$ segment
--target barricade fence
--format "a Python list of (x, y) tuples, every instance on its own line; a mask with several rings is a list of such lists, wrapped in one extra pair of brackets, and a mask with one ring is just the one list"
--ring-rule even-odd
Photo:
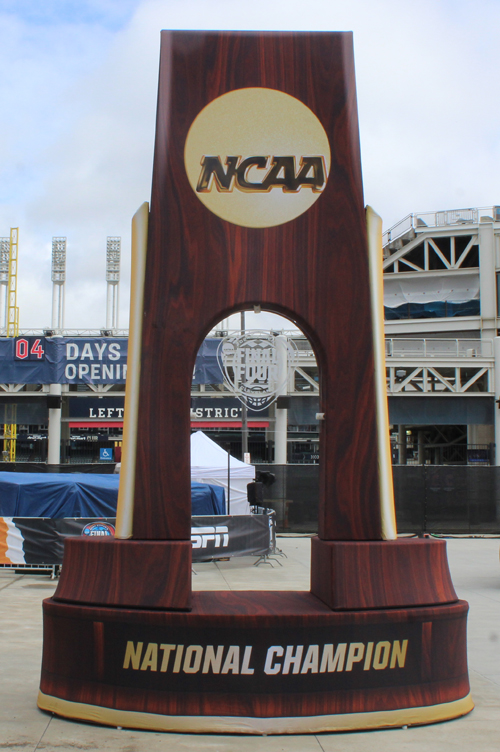
[[(69, 537), (82, 536), (90, 538), (114, 536), (116, 518), (64, 518), (56, 519), (36, 517), (0, 517), (0, 566), (22, 568), (59, 567), (63, 562), (64, 541)], [(229, 516), (192, 516), (191, 524), (192, 560), (197, 562), (245, 556), (267, 557), (276, 551), (274, 513), (270, 510), (262, 510), (260, 514)]]
[[(500, 534), (500, 466), (478, 465), (393, 465), (393, 472), (398, 533), (422, 534), (427, 533), (458, 534)], [(264, 506), (274, 510), (276, 514), (276, 532), (317, 534), (318, 526), (319, 466), (314, 464), (294, 465), (277, 465), (261, 464), (256, 466), (256, 470), (270, 472), (276, 477), (273, 485), (264, 486)], [(66, 472), (74, 471), (93, 472), (113, 472), (114, 463), (49, 466), (35, 463), (2, 463), (2, 470)]]
[[(500, 534), (500, 466), (416, 466), (393, 466), (396, 513), (399, 534)], [(264, 504), (276, 511), (276, 532), (317, 534), (318, 526), (319, 470), (318, 465), (258, 465), (255, 469), (273, 473), (276, 479), (273, 485), (264, 487)]]

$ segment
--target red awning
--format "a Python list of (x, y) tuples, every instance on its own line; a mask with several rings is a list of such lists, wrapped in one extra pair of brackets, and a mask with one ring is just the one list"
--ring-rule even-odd
[[(191, 421), (191, 428), (242, 428), (242, 422), (240, 421)], [(265, 428), (269, 426), (269, 421), (258, 421), (248, 420), (248, 428)]]
[[(117, 421), (82, 421), (78, 422), (69, 422), (70, 428), (123, 428), (123, 422)], [(242, 428), (241, 421), (191, 421), (191, 428)], [(248, 420), (248, 428), (267, 428), (269, 425), (269, 421), (258, 421)]]
[(69, 424), (70, 428), (123, 428), (123, 422), (117, 421), (82, 421), (80, 422), (70, 422)]

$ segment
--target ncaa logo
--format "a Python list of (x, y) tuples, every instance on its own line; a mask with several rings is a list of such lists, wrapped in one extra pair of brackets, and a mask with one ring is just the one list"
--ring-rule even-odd
[(243, 227), (262, 228), (276, 226), (292, 220), (304, 213), (320, 198), (327, 184), (331, 161), (330, 143), (323, 126), (311, 109), (298, 99), (282, 91), (260, 87), (249, 87), (228, 92), (210, 102), (197, 116), (190, 127), (185, 143), (184, 162), (189, 182), (198, 199), (212, 212), (224, 220)]
[(92, 537), (114, 536), (115, 532), (115, 528), (112, 524), (105, 522), (94, 522), (86, 525), (83, 529), (81, 534), (85, 536)]

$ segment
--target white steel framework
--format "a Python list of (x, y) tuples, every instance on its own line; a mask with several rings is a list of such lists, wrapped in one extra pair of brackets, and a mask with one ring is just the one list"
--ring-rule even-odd
[[(384, 273), (393, 273), (414, 271), (419, 272), (435, 272), (442, 268), (448, 271), (462, 269), (471, 250), (478, 245), (478, 236), (476, 232), (470, 236), (466, 235), (457, 237), (453, 235), (449, 237), (449, 247), (445, 249), (441, 248), (440, 238), (427, 237), (422, 240), (421, 236), (418, 236), (402, 248), (396, 251), (384, 259)], [(465, 247), (458, 250), (457, 239), (464, 237), (464, 243)]]
[[(464, 336), (465, 332), (477, 332), (478, 337), (492, 340), (497, 334), (499, 326), (500, 298), (498, 294), (500, 287), (500, 206), (481, 207), (409, 214), (384, 234), (383, 262), (385, 289), (385, 306), (396, 311), (395, 315), (388, 315), (385, 326), (386, 335), (423, 336), (454, 336)], [(405, 303), (409, 304), (408, 311), (404, 307)]]
[(431, 365), (425, 365), (405, 362), (397, 365), (391, 364), (386, 370), (388, 394), (415, 393), (435, 394), (451, 393), (462, 394), (467, 393), (490, 394), (494, 391), (493, 384), (493, 360), (486, 364), (478, 364), (473, 367), (469, 364), (452, 365), (438, 362)]

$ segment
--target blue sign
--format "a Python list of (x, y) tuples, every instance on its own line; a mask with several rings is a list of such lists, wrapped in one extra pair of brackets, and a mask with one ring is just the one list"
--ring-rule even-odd
[(124, 384), (126, 380), (128, 338), (64, 338), (60, 337), (46, 338), (22, 337), (0, 339), (0, 383), (44, 384), (61, 383)]
[[(29, 384), (77, 384), (81, 383), (94, 384), (125, 384), (127, 368), (128, 338), (76, 338), (21, 336), (16, 338), (0, 338), (0, 383)], [(224, 381), (217, 359), (217, 349), (221, 339), (209, 338), (204, 341), (197, 356), (193, 377), (193, 384), (219, 384)]]
[(112, 461), (113, 459), (113, 449), (111, 448), (100, 448), (100, 461)]
[(123, 421), (124, 415), (124, 397), (87, 397), (83, 399), (75, 397), (69, 397), (69, 418), (74, 419), (83, 419), (114, 420)]

